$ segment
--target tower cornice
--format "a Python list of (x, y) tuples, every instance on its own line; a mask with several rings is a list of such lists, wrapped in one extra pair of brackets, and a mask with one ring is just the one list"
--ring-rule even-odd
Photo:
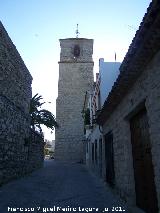
[(65, 39), (65, 41), (69, 40), (80, 41), (81, 40), (94, 41), (94, 39), (82, 38), (67, 38), (63, 39), (59, 39), (59, 41), (64, 41)]
[(74, 63), (72, 64), (77, 63), (89, 63), (94, 64), (94, 62), (92, 61), (59, 61), (58, 64), (65, 63)]

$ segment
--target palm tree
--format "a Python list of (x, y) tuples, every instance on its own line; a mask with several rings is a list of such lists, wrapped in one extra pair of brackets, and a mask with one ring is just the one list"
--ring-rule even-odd
[(46, 103), (40, 101), (43, 100), (42, 96), (38, 94), (37, 94), (31, 99), (30, 103), (30, 107), (31, 123), (31, 128), (35, 130), (36, 126), (39, 130), (41, 134), (42, 132), (42, 130), (41, 125), (45, 125), (46, 127), (52, 129), (50, 130), (54, 130), (54, 128), (58, 127), (58, 123), (57, 123), (53, 114), (49, 111), (45, 109), (41, 109), (42, 105)]

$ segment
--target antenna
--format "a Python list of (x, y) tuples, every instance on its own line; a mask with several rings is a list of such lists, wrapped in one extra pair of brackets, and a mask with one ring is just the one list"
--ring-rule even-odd
[(115, 54), (115, 63), (117, 59), (116, 51)]
[(79, 34), (80, 34), (78, 28), (78, 23), (77, 25), (76, 34), (76, 38), (78, 38)]
[(131, 25), (127, 25), (127, 26), (130, 30), (137, 31), (137, 28), (135, 26)]

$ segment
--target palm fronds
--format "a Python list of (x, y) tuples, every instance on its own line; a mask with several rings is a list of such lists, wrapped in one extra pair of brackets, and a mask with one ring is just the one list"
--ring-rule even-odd
[(41, 95), (37, 94), (34, 96), (33, 96), (30, 102), (30, 108), (31, 122), (31, 126), (34, 130), (37, 126), (41, 133), (42, 131), (41, 125), (45, 125), (48, 129), (49, 128), (53, 130), (53, 129), (58, 127), (58, 123), (57, 123), (54, 115), (49, 111), (45, 109), (41, 109), (42, 105), (46, 103), (45, 102), (41, 102), (43, 99)]

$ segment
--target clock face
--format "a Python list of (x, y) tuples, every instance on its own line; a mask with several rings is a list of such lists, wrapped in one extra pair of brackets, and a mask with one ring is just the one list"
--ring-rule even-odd
[(75, 57), (79, 57), (80, 53), (80, 49), (79, 45), (75, 45), (74, 48), (74, 55)]

